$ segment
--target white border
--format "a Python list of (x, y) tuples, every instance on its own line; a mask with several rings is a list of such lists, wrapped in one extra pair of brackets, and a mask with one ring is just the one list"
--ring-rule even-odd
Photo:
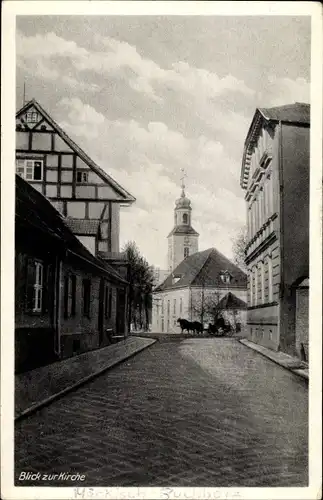
[[(1, 222), (1, 276), (2, 280), (1, 295), (2, 312), (1, 317), (1, 418), (1, 497), (6, 499), (115, 498), (127, 498), (157, 499), (161, 498), (268, 499), (313, 500), (321, 497), (322, 440), (321, 415), (322, 389), (321, 383), (322, 349), (322, 121), (322, 10), (320, 2), (190, 2), (118, 1), (112, 2), (96, 1), (8, 1), (3, 3), (2, 30), (2, 86), (1, 90), (2, 110), (2, 136), (1, 157), (2, 173)], [(14, 283), (13, 279), (14, 259), (14, 170), (15, 145), (15, 19), (16, 15), (125, 15), (131, 15), (253, 15), (307, 15), (312, 17), (311, 87), (311, 124), (310, 239), (310, 379), (309, 454), (310, 482), (308, 488), (135, 488), (77, 488), (77, 495), (73, 488), (55, 487), (13, 487), (13, 424), (14, 364), (13, 360), (14, 336)]]

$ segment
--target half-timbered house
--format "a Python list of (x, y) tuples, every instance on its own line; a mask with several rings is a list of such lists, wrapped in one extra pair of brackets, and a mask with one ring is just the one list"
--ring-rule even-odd
[(106, 259), (118, 260), (119, 246), (120, 206), (128, 205), (134, 202), (135, 198), (129, 193), (90, 158), (63, 130), (41, 106), (36, 100), (32, 100), (16, 113), (16, 172), (26, 180), (38, 191), (47, 197), (58, 211), (68, 219), (67, 223), (72, 231), (93, 255), (102, 255)]
[[(55, 357), (64, 357), (105, 345), (113, 339), (122, 338), (127, 334), (127, 263), (119, 247), (120, 217), (120, 207), (133, 203), (136, 199), (89, 157), (64, 131), (34, 98), (16, 113), (16, 173), (28, 183), (32, 191), (18, 181), (17, 189), (28, 193), (28, 201), (24, 198), (24, 204), (33, 207), (33, 218), (44, 227), (33, 238), (29, 237), (30, 224), (25, 220), (22, 228), (21, 221), (24, 214), (20, 207), (19, 223), (16, 228), (17, 254), (16, 283), (16, 346), (18, 358), (29, 350), (38, 349), (44, 362)], [(38, 288), (41, 298), (35, 295)], [(32, 298), (27, 294), (31, 290)]]
[(106, 346), (126, 333), (127, 322), (126, 313), (126, 302), (127, 282), (106, 262), (95, 256), (78, 240), (65, 223), (65, 219), (51, 204), (47, 199), (20, 177), (16, 175), (15, 263), (15, 355), (17, 371), (26, 370), (86, 351)]

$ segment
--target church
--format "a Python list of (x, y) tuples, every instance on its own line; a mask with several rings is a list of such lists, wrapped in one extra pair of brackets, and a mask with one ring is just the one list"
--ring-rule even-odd
[(180, 328), (177, 322), (178, 318), (205, 323), (212, 322), (212, 310), (223, 308), (223, 315), (232, 323), (244, 325), (246, 320), (247, 280), (245, 273), (217, 250), (212, 248), (199, 252), (199, 234), (192, 226), (192, 208), (190, 199), (185, 195), (185, 186), (182, 179), (181, 193), (180, 198), (176, 200), (174, 212), (174, 226), (168, 236), (168, 277), (156, 287), (153, 294), (152, 331), (158, 333), (180, 333)]

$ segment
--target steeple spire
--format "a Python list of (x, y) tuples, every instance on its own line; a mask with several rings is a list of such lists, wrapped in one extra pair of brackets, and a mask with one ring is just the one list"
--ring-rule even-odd
[(185, 184), (184, 180), (186, 176), (186, 174), (184, 168), (181, 168), (181, 170), (183, 173), (183, 174), (180, 180), (181, 180), (181, 189), (182, 187), (181, 197), (184, 198), (185, 196)]

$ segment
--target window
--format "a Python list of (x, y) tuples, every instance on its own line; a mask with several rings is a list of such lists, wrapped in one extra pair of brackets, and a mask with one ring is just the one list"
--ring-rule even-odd
[(230, 283), (232, 278), (229, 272), (227, 271), (220, 273), (220, 277), (223, 283), (228, 284)]
[(112, 289), (108, 286), (106, 286), (105, 295), (105, 318), (111, 318), (112, 314)]
[(43, 293), (43, 270), (44, 272), (43, 264), (39, 262), (35, 262), (35, 274), (34, 295), (34, 301), (33, 312), (40, 312), (42, 311)]
[(26, 312), (33, 313), (44, 313), (48, 312), (50, 306), (49, 302), (49, 298), (51, 295), (51, 287), (46, 285), (46, 281), (50, 286), (51, 272), (51, 267), (49, 264), (45, 266), (41, 260), (36, 260), (32, 258), (28, 258), (27, 261), (26, 273), (25, 308)]
[(27, 159), (16, 159), (16, 173), (26, 180), (34, 181), (38, 180), (41, 181), (43, 177), (43, 160)]
[(257, 305), (258, 301), (258, 289), (257, 272), (257, 268), (255, 265), (253, 268), (253, 277), (254, 291), (253, 298), (254, 296), (253, 305)]
[(183, 305), (183, 300), (184, 299), (180, 298), (180, 315), (182, 313)]
[(189, 248), (188, 247), (184, 247), (184, 258), (187, 258), (189, 255)]
[(253, 306), (253, 276), (252, 269), (250, 269), (248, 275), (249, 273), (249, 284), (250, 302), (250, 306)]
[(183, 224), (187, 224), (188, 222), (188, 216), (185, 212), (183, 215)]
[(268, 301), (270, 304), (273, 300), (273, 282), (272, 271), (273, 273), (272, 266), (272, 261), (271, 256), (268, 256), (267, 259), (268, 278)]
[(260, 274), (261, 292), (261, 303), (264, 304), (265, 302), (265, 274), (264, 263), (262, 260), (259, 265), (260, 267)]
[(173, 313), (175, 316), (176, 312), (176, 299), (174, 299), (173, 302)]
[(161, 324), (161, 329), (163, 333), (164, 331), (164, 319), (162, 319)]
[(36, 112), (27, 112), (26, 115), (26, 122), (29, 123), (37, 123), (38, 121), (38, 113)]
[(83, 315), (89, 318), (90, 318), (91, 300), (91, 280), (89, 279), (83, 279), (82, 286), (83, 309)]
[(70, 274), (64, 277), (64, 318), (74, 317), (76, 313), (76, 275)]
[(177, 325), (177, 323), (176, 318), (173, 322), (173, 326), (176, 327)]
[(88, 172), (81, 171), (77, 171), (76, 173), (76, 177), (77, 183), (87, 183), (88, 181)]
[(167, 303), (167, 313), (169, 317), (170, 314), (170, 300), (168, 300)]

